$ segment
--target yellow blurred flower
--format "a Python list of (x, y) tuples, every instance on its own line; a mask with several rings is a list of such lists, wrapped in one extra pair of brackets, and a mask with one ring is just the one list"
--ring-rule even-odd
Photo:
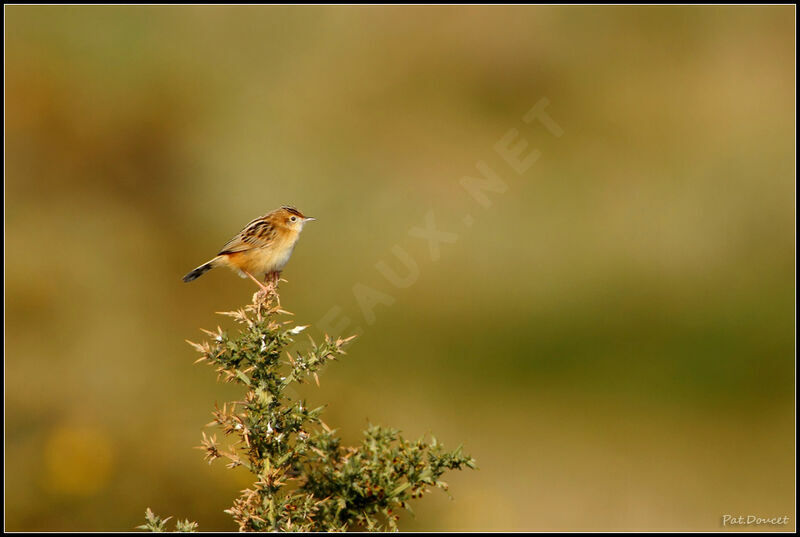
[(113, 448), (107, 434), (99, 429), (86, 426), (60, 426), (51, 432), (44, 443), (43, 453), (45, 473), (44, 486), (46, 490), (59, 494), (81, 496), (94, 494), (105, 486), (109, 479), (113, 464)]

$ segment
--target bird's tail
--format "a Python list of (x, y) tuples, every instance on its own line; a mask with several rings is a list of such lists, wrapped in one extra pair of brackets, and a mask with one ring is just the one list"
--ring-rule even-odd
[(183, 281), (188, 283), (196, 279), (205, 273), (218, 265), (219, 257), (216, 257), (208, 262), (196, 268), (187, 274), (183, 277)]

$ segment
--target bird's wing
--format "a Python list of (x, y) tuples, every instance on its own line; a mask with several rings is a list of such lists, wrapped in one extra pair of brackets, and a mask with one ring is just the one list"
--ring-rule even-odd
[(264, 217), (260, 217), (250, 222), (234, 237), (224, 245), (218, 255), (228, 254), (245, 251), (256, 248), (261, 248), (266, 247), (273, 243), (277, 235), (277, 231), (273, 225)]

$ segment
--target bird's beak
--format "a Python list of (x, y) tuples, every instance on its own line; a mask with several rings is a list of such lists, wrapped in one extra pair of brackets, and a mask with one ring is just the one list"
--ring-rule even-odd
[(304, 220), (304, 222), (313, 221), (317, 219), (314, 217), (305, 217)]

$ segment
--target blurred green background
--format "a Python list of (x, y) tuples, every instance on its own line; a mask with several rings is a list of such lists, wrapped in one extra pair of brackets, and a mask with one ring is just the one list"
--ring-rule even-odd
[[(209, 257), (249, 220), (287, 202), (320, 220), (308, 226), (284, 274), (281, 299), (301, 324), (316, 324), (336, 306), (360, 334), (345, 360), (326, 369), (321, 388), (307, 388), (310, 403), (331, 403), (325, 420), (352, 443), (369, 421), (400, 428), (411, 438), (432, 431), (448, 445), (464, 444), (481, 469), (448, 476), (454, 501), (438, 492), (414, 505), (418, 517), (400, 520), (406, 530), (720, 530), (722, 515), (788, 516), (794, 529), (794, 116), (794, 7), (58, 7), (6, 6), (5, 515), (8, 530), (128, 530), (142, 522), (144, 510), (198, 520), (201, 530), (235, 530), (225, 510), (249, 476), (204, 463), (196, 447), (214, 404), (237, 398), (237, 389), (220, 384), (183, 341), (227, 321), (213, 314), (248, 302), (255, 286), (220, 269), (187, 286), (179, 278)], [(496, 141), (514, 127), (542, 157), (520, 177), (492, 149)], [(481, 208), (458, 183), (485, 159), (509, 186), (505, 193), (488, 193), (493, 206)], [(420, 278), (407, 289), (395, 289), (374, 267), (380, 260), (404, 272), (391, 250), (397, 244), (418, 262)], [(408, 234), (431, 210), (440, 229), (459, 234), (434, 263), (426, 242)], [(352, 294), (357, 283), (390, 295), (395, 303), (375, 306), (375, 323), (368, 323)], [(560, 139), (520, 119), (541, 98), (565, 133)]]

